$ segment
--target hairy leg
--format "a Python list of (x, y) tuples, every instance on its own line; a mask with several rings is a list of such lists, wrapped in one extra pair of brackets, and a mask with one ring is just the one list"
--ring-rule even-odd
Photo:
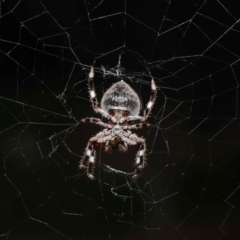
[(145, 142), (143, 143), (138, 144), (138, 151), (136, 155), (135, 164), (134, 163), (135, 171), (133, 177), (134, 178), (138, 178), (140, 176), (143, 169), (146, 165), (146, 160), (145, 156), (146, 146)]
[(127, 137), (123, 137), (125, 138), (123, 140), (129, 145), (131, 145), (136, 146), (138, 151), (137, 152), (135, 161), (134, 166), (135, 170), (133, 176), (133, 178), (137, 178), (140, 176), (143, 169), (146, 165), (146, 159), (145, 155), (146, 147), (145, 141), (144, 139), (139, 137), (135, 134), (131, 134)]
[(86, 169), (87, 176), (91, 179), (94, 179), (93, 173), (95, 161), (95, 148), (94, 143), (89, 142), (86, 148), (84, 155), (81, 160), (79, 166), (80, 169)]
[(90, 139), (88, 143), (83, 156), (80, 162), (79, 167), (81, 169), (86, 169), (87, 176), (91, 179), (94, 179), (94, 172), (95, 160), (96, 150), (100, 145), (101, 144), (97, 141), (100, 140), (105, 136), (104, 133), (105, 132), (100, 132), (95, 136)]
[(88, 85), (90, 98), (92, 105), (93, 110), (98, 113), (99, 113), (104, 117), (108, 119), (112, 118), (111, 117), (108, 113), (101, 109), (98, 105), (97, 95), (95, 90), (94, 81), (94, 66), (95, 60), (93, 64), (94, 65), (92, 65), (88, 74)]
[(139, 129), (145, 127), (149, 127), (152, 125), (148, 123), (135, 123), (137, 124), (123, 126), (122, 128), (125, 130), (135, 129)]
[(144, 117), (147, 119), (148, 118), (151, 111), (155, 102), (157, 95), (157, 89), (154, 78), (153, 77), (150, 72), (149, 73), (151, 77), (151, 93), (149, 101), (144, 111)]
[(102, 122), (101, 119), (97, 118), (85, 118), (80, 121), (83, 123), (87, 122), (95, 124), (102, 126), (106, 128), (112, 128), (112, 125)]

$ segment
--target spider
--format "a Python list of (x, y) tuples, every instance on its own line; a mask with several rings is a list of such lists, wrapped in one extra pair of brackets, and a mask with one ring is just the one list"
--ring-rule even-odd
[(129, 145), (135, 145), (137, 152), (134, 167), (135, 170), (132, 176), (134, 178), (138, 178), (146, 164), (146, 159), (145, 154), (146, 148), (145, 139), (137, 136), (130, 131), (130, 129), (138, 129), (147, 126), (151, 126), (146, 121), (148, 118), (157, 96), (157, 90), (155, 82), (150, 72), (149, 73), (151, 77), (151, 93), (149, 101), (144, 111), (144, 115), (140, 116), (139, 114), (141, 106), (140, 99), (134, 90), (126, 83), (122, 80), (117, 82), (110, 87), (104, 94), (101, 101), (101, 105), (99, 106), (94, 86), (94, 66), (93, 64), (88, 74), (88, 84), (91, 103), (94, 111), (100, 114), (109, 121), (106, 123), (97, 118), (85, 118), (80, 121), (83, 122), (90, 122), (104, 127), (103, 131), (90, 138), (82, 158), (79, 165), (79, 169), (85, 169), (88, 177), (94, 179), (93, 169), (94, 170), (96, 150), (101, 145), (105, 144), (105, 151), (110, 153), (113, 149), (117, 149), (122, 152), (126, 152)]

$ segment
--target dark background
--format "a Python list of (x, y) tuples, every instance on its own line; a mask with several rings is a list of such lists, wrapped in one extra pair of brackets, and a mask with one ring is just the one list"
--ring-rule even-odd
[[(105, 0), (101, 1), (63, 0), (41, 0), (6, 0), (2, 5), (0, 23), (0, 220), (0, 240), (57, 239), (122, 239), (211, 240), (240, 239), (239, 136), (239, 79), (240, 39), (239, 12), (236, 4), (225, 1), (176, 1), (153, 1)], [(136, 130), (137, 134), (146, 138), (148, 151), (147, 164), (142, 176), (135, 182), (129, 175), (133, 170), (135, 150), (131, 149), (125, 154), (115, 152), (108, 154), (98, 150), (95, 172), (96, 181), (89, 180), (83, 171), (77, 168), (89, 138), (101, 130), (97, 125), (79, 124), (80, 119), (87, 117), (99, 117), (93, 112), (89, 100), (86, 77), (95, 58), (95, 83), (99, 101), (103, 93), (113, 83), (122, 79), (132, 86), (139, 96), (144, 107), (150, 95), (150, 82), (148, 68), (154, 77), (158, 88), (158, 97), (149, 120), (152, 125), (149, 129)]]

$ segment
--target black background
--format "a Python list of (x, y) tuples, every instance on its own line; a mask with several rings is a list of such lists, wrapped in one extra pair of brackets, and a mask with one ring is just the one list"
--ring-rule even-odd
[[(240, 42), (238, 6), (226, 1), (139, 1), (107, 0), (103, 1), (61, 0), (42, 1), (6, 0), (2, 5), (0, 24), (0, 157), (0, 240), (41, 239), (158, 239), (175, 240), (240, 239), (239, 142), (239, 103), (238, 99)], [(149, 129), (138, 130), (137, 134), (146, 138), (148, 148), (147, 165), (142, 176), (136, 182), (127, 174), (133, 172), (134, 148), (124, 155), (118, 152), (107, 154), (99, 150), (95, 172), (96, 180), (91, 182), (77, 166), (89, 138), (101, 130), (97, 125), (79, 124), (80, 119), (96, 115), (92, 110), (88, 95), (86, 76), (95, 58), (95, 83), (99, 101), (106, 88), (122, 78), (135, 89), (145, 107), (150, 93), (150, 79), (147, 68), (151, 71), (158, 87), (158, 97), (149, 120), (152, 125)], [(117, 77), (117, 71), (122, 73)]]

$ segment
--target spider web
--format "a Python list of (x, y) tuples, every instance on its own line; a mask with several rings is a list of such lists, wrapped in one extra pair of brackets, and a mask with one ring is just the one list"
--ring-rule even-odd
[[(1, 121), (0, 128), (0, 220), (0, 239), (139, 239), (220, 239), (239, 239), (240, 212), (239, 157), (239, 88), (240, 31), (238, 7), (233, 2), (192, 0), (188, 1), (138, 1), (138, 6), (127, 0), (78, 1), (16, 0), (5, 0), (0, 3), (0, 71), (1, 75), (0, 100)], [(149, 120), (152, 127), (135, 131), (138, 135), (146, 138), (147, 148), (147, 165), (141, 177), (136, 180), (131, 179), (135, 153), (134, 148), (123, 154), (116, 152), (107, 155), (100, 149), (97, 153), (95, 181), (89, 180), (84, 172), (77, 168), (89, 138), (102, 130), (98, 126), (78, 123), (84, 117), (98, 117), (92, 110), (88, 94), (86, 75), (95, 59), (95, 90), (99, 100), (108, 87), (121, 78), (134, 88), (145, 107), (150, 95), (150, 84), (149, 69), (158, 87), (158, 97)]]

